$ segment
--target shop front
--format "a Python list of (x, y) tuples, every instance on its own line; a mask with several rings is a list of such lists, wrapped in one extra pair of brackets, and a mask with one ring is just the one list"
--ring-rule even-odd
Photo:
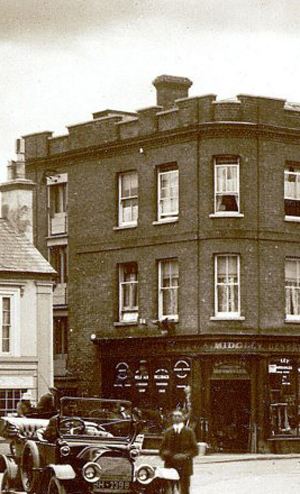
[(189, 425), (194, 428), (198, 440), (206, 442), (210, 445), (211, 451), (234, 452), (277, 452), (300, 451), (300, 357), (300, 337), (275, 337), (264, 336), (230, 337), (226, 335), (215, 337), (202, 336), (169, 338), (165, 337), (152, 338), (97, 340), (102, 367), (102, 378), (101, 395), (107, 397), (128, 399), (132, 401), (136, 415), (146, 422), (145, 432), (148, 438), (153, 437), (153, 445), (161, 437), (161, 433), (170, 423), (170, 412), (175, 408), (180, 408), (185, 411)]

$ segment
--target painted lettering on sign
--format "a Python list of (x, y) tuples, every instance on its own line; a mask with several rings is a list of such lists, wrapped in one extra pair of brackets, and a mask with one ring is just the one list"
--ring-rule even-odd
[(300, 352), (300, 344), (294, 343), (268, 342), (270, 343), (257, 342), (229, 341), (220, 341), (218, 342), (206, 343), (203, 345), (203, 349), (209, 351), (213, 350), (224, 351), (232, 350), (253, 351), (278, 352)]

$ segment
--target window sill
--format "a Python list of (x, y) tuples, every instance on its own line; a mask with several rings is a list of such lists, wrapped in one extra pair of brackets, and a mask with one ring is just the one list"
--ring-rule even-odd
[(137, 228), (138, 225), (137, 224), (133, 224), (131, 225), (127, 225), (117, 226), (112, 229), (116, 231), (121, 230), (128, 229)]
[(244, 214), (243, 213), (239, 213), (231, 212), (233, 213), (227, 212), (222, 212), (220, 213), (213, 213), (208, 216), (211, 218), (222, 218), (226, 217), (227, 218), (243, 218), (244, 216)]
[(243, 316), (231, 316), (233, 317), (227, 316), (213, 316), (209, 318), (211, 319), (209, 320), (214, 321), (244, 321), (245, 319), (245, 317)]
[(54, 239), (53, 240), (60, 238), (68, 238), (68, 232), (63, 232), (65, 233), (49, 234), (46, 238), (47, 241)]
[(163, 316), (157, 321), (160, 323), (166, 322), (169, 323), (178, 323), (179, 319), (179, 317), (177, 316), (170, 317), (170, 316)]
[(125, 322), (115, 322), (112, 324), (116, 327), (133, 326), (137, 326), (138, 324), (138, 322), (136, 321), (127, 321)]
[(284, 322), (288, 324), (300, 324), (300, 318), (298, 319), (294, 319), (286, 318)]
[(300, 223), (300, 217), (296, 216), (285, 216), (284, 220), (287, 222), (296, 222)]
[(159, 225), (163, 224), (174, 223), (178, 222), (178, 217), (174, 218), (164, 219), (153, 221), (152, 224), (155, 225)]

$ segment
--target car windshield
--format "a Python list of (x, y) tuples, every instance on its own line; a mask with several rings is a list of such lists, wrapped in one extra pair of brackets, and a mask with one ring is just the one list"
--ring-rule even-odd
[(63, 397), (60, 401), (60, 432), (62, 435), (75, 436), (88, 436), (92, 438), (108, 439), (120, 437), (126, 438), (131, 434), (132, 428), (132, 407), (130, 402), (119, 400), (110, 400), (86, 398)]

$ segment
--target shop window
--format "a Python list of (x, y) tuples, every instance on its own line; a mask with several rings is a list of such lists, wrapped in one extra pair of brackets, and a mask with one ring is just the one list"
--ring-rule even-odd
[(238, 158), (220, 158), (215, 159), (215, 182), (214, 205), (214, 213), (221, 216), (234, 215), (238, 214), (240, 212), (239, 181), (239, 162)]
[(286, 259), (285, 264), (285, 304), (286, 320), (300, 320), (300, 259)]
[(240, 316), (240, 259), (239, 255), (215, 255), (215, 313), (216, 317), (235, 318)]
[(178, 300), (179, 278), (179, 265), (177, 259), (169, 259), (160, 261), (158, 266), (159, 270), (158, 275), (159, 273), (159, 320), (167, 320), (165, 319), (176, 321), (178, 320)]
[(290, 167), (284, 171), (284, 198), (285, 216), (291, 218), (295, 218), (295, 220), (300, 220), (300, 169), (296, 170), (292, 167)]
[(133, 226), (137, 226), (138, 216), (138, 177), (137, 172), (127, 172), (119, 175), (118, 198), (119, 219), (118, 224), (120, 227)]
[(158, 168), (158, 183), (157, 198), (158, 202), (157, 206), (158, 214), (158, 221), (164, 221), (177, 220), (179, 213), (179, 172), (177, 168), (170, 169), (168, 168)]
[(157, 358), (137, 359), (129, 359), (111, 363), (109, 367), (105, 367), (107, 375), (112, 377), (112, 381), (107, 380), (105, 384), (105, 393), (110, 396), (116, 399), (126, 399), (132, 401), (136, 417), (144, 421), (144, 432), (157, 433), (161, 433), (169, 424), (170, 412), (176, 408), (180, 408), (185, 412), (187, 419), (190, 417), (191, 407), (191, 364), (188, 358)]
[(137, 322), (138, 318), (138, 273), (137, 264), (134, 262), (119, 265), (119, 318), (120, 322)]
[(56, 176), (47, 177), (48, 195), (49, 221), (49, 235), (66, 234), (68, 229), (67, 226), (67, 174), (54, 175)]
[(14, 412), (16, 412), (17, 404), (25, 390), (23, 389), (4, 389), (0, 390), (0, 412), (1, 416), (6, 416)]
[(300, 383), (299, 378), (300, 367), (298, 366), (296, 361), (290, 358), (278, 358), (276, 359), (271, 359), (268, 367), (270, 392), (270, 417), (271, 435), (299, 435), (299, 387)]

